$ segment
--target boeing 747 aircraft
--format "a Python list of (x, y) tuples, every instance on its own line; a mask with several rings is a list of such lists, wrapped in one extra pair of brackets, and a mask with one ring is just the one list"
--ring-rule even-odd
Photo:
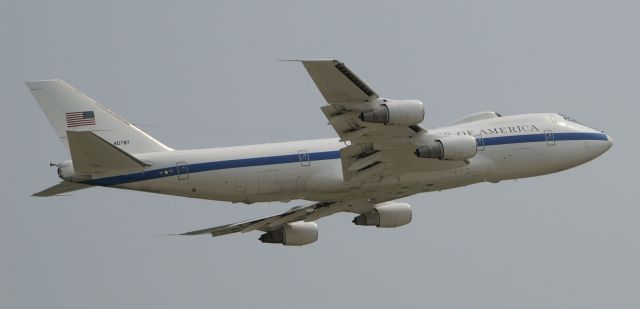
[(71, 160), (54, 164), (62, 182), (33, 195), (50, 196), (95, 186), (134, 190), (204, 199), (249, 203), (301, 199), (313, 202), (272, 216), (188, 232), (179, 235), (209, 234), (215, 236), (239, 232), (262, 231), (261, 242), (297, 246), (314, 243), (319, 238), (316, 220), (339, 212), (353, 213), (355, 225), (391, 228), (409, 224), (413, 216), (410, 205), (396, 200), (418, 193), (444, 190), (481, 182), (493, 182), (549, 174), (577, 166), (600, 156), (612, 146), (612, 139), (602, 132), (580, 123), (568, 116), (556, 113), (541, 113), (504, 116), (494, 112), (479, 112), (459, 119), (446, 127), (428, 130), (419, 125), (426, 117), (423, 102), (416, 100), (399, 100), (383, 98), (341, 62), (334, 60), (300, 60), (327, 103), (320, 108), (339, 137), (335, 138), (209, 149), (173, 150), (61, 80), (32, 81), (26, 83), (63, 144), (69, 149)]

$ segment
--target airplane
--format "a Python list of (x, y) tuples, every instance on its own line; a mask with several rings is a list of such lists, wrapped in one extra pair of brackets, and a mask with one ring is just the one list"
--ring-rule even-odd
[(490, 111), (476, 113), (460, 118), (448, 126), (428, 130), (421, 126), (425, 116), (424, 104), (418, 100), (396, 100), (382, 97), (343, 63), (337, 60), (295, 60), (301, 62), (327, 103), (320, 108), (339, 137), (333, 138), (207, 149), (175, 150), (163, 144), (124, 119), (61, 80), (31, 81), (26, 84), (65, 147), (69, 149), (71, 160), (53, 164), (62, 182), (33, 195), (52, 196), (96, 186), (247, 204), (262, 202), (306, 200), (311, 203), (270, 216), (175, 235), (194, 235), (209, 234), (214, 237), (234, 233), (261, 231), (260, 242), (299, 246), (315, 242), (319, 236), (316, 220), (340, 212), (352, 213), (354, 225), (393, 228), (409, 224), (412, 219), (411, 205), (397, 200), (418, 193), (445, 190), (482, 182), (498, 182), (559, 172), (585, 163), (605, 153), (613, 144), (612, 139), (602, 131), (584, 125), (570, 117), (559, 113), (537, 113), (506, 116)]

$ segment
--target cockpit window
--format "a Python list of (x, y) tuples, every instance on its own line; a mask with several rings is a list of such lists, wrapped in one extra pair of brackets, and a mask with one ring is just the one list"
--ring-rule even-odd
[(575, 123), (581, 125), (585, 127), (591, 128), (593, 129), (604, 133), (605, 132), (601, 130), (584, 124), (580, 122), (569, 116), (562, 114), (558, 114), (561, 116), (567, 121)]
[(562, 114), (558, 114), (561, 116), (566, 120), (572, 122), (579, 124), (581, 124), (581, 125), (583, 124), (573, 118), (569, 116)]

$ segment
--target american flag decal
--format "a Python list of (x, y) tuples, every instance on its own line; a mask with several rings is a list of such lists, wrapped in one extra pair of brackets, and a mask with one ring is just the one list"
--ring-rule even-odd
[(66, 113), (66, 119), (67, 127), (74, 127), (91, 125), (95, 125), (95, 116), (93, 111), (86, 111), (82, 112), (70, 112)]

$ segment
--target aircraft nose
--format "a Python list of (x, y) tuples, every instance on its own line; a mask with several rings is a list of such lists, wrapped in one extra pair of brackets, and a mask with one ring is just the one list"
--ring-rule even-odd
[(598, 156), (605, 153), (606, 152), (611, 148), (613, 144), (613, 140), (609, 135), (605, 135), (606, 137), (606, 139), (599, 143), (599, 146), (596, 146), (595, 149), (599, 149), (596, 151), (599, 153)]
[[(613, 146), (613, 141), (610, 136), (600, 132), (600, 136), (598, 140), (594, 141), (587, 146), (588, 151), (587, 152), (590, 160), (595, 158), (603, 154), (609, 150)], [(607, 137), (605, 138), (602, 137)]]

